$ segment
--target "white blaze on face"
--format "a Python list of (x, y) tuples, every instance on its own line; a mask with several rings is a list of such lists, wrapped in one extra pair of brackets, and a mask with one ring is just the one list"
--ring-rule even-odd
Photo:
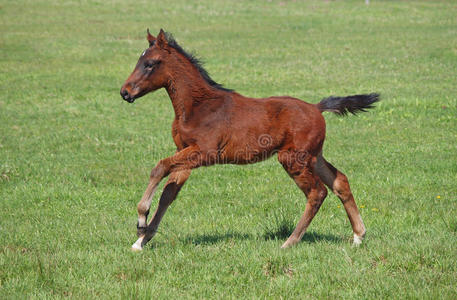
[(144, 56), (147, 50), (148, 49), (144, 50), (142, 54), (141, 53), (141, 57)]

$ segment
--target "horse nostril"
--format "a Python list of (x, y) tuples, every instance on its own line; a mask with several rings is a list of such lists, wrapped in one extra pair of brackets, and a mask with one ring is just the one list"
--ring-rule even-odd
[(135, 99), (128, 91), (127, 89), (123, 88), (120, 90), (120, 94), (122, 98), (126, 101), (130, 103), (133, 103)]
[(127, 99), (129, 98), (129, 94), (127, 90), (125, 89), (121, 89), (120, 94), (123, 99)]

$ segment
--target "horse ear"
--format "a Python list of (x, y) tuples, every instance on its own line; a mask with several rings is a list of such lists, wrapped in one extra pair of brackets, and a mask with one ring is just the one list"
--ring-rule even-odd
[(168, 42), (164, 32), (163, 29), (160, 29), (160, 31), (157, 37), (156, 44), (161, 48), (163, 48), (168, 45)]
[(147, 39), (149, 43), (149, 46), (152, 46), (156, 40), (156, 38), (150, 34), (149, 29), (148, 27), (147, 32)]

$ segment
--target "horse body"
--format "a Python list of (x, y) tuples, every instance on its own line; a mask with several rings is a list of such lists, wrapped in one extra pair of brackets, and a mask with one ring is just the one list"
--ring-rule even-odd
[(211, 98), (193, 105), (186, 118), (176, 118), (173, 126), (176, 133), (175, 143), (178, 148), (184, 148), (190, 145), (197, 145), (201, 153), (213, 153), (213, 156), (205, 158), (204, 165), (209, 165), (215, 163), (223, 163), (246, 164), (266, 159), (274, 153), (283, 149), (304, 149), (317, 154), (325, 136), (325, 122), (321, 113), (315, 106), (290, 97), (275, 97), (260, 99), (247, 98), (235, 93), (222, 92), (220, 98)]
[[(341, 199), (352, 225), (354, 233), (354, 243), (359, 244), (365, 235), (365, 229), (350, 189), (346, 176), (335, 168), (322, 157), (322, 149), (325, 137), (325, 121), (322, 115), (322, 111), (332, 111), (340, 114), (353, 113), (369, 108), (379, 99), (377, 94), (343, 97), (330, 97), (317, 104), (312, 104), (290, 97), (249, 98), (227, 89), (213, 81), (195, 58), (187, 53), (170, 37), (161, 30), (157, 38), (148, 33), (149, 47), (140, 58), (134, 70), (121, 89), (121, 95), (126, 101), (131, 102), (147, 93), (163, 87), (167, 90), (175, 112), (175, 118), (172, 125), (172, 136), (177, 148), (175, 155), (161, 160), (151, 172), (149, 184), (138, 206), (137, 242), (132, 245), (132, 250), (140, 250), (153, 237), (166, 210), (174, 200), (193, 169), (198, 167), (224, 163), (245, 164), (253, 163), (266, 159), (275, 154), (286, 171), (308, 198), (304, 213), (296, 228), (282, 247), (291, 246), (299, 241), (327, 195), (326, 185)], [(151, 220), (147, 224), (147, 218), (155, 190), (162, 179), (169, 176), (157, 208)]]

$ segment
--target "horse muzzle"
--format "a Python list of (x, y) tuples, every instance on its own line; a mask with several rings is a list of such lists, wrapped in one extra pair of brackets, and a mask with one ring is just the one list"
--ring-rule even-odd
[(132, 96), (127, 90), (128, 89), (122, 88), (120, 92), (121, 97), (126, 101), (129, 103), (133, 103), (135, 101), (135, 97)]

